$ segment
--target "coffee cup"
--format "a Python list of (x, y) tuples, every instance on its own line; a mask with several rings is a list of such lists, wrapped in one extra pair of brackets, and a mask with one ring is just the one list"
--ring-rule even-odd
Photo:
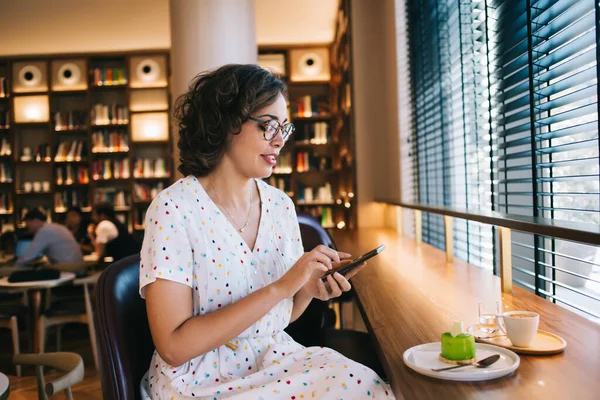
[(528, 311), (509, 311), (497, 316), (497, 323), (501, 330), (506, 334), (508, 338), (515, 347), (527, 347), (531, 345), (536, 336), (539, 324), (539, 314)]
[(35, 192), (39, 192), (43, 189), (42, 188), (41, 182), (37, 181), (36, 181), (34, 182), (33, 183), (33, 191)]
[(30, 182), (24, 182), (23, 185), (23, 190), (26, 192), (31, 192), (32, 190), (32, 183)]
[(44, 192), (49, 192), (51, 188), (50, 183), (49, 181), (46, 181), (42, 182), (42, 188)]

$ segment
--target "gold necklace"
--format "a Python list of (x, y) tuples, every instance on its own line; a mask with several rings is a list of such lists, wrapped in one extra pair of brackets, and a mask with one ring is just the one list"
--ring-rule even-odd
[(247, 219), (243, 227), (239, 228), (237, 223), (233, 217), (231, 215), (221, 200), (218, 194), (214, 184), (211, 179), (211, 186), (213, 190), (218, 201), (225, 211), (233, 223), (240, 233), (242, 233), (245, 229), (248, 226), (251, 214), (253, 198), (253, 190), (251, 191), (251, 195), (250, 200), (248, 206), (248, 214)]

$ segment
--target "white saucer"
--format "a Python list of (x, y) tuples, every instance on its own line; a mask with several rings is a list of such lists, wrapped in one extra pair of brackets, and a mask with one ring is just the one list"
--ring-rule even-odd
[(497, 362), (486, 368), (478, 368), (471, 366), (467, 366), (457, 369), (448, 371), (436, 372), (431, 370), (437, 368), (450, 367), (451, 365), (441, 362), (438, 357), (441, 351), (441, 342), (435, 342), (412, 347), (404, 352), (403, 359), (407, 366), (417, 372), (430, 377), (441, 379), (459, 381), (480, 381), (496, 379), (510, 374), (518, 368), (520, 364), (520, 359), (517, 354), (507, 349), (496, 346), (480, 343), (476, 343), (476, 358), (479, 360), (495, 354), (499, 354), (500, 358)]

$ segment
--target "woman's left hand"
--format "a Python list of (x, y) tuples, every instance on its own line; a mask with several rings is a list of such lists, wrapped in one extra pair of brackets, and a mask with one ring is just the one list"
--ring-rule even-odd
[[(338, 297), (344, 292), (350, 291), (351, 287), (349, 280), (365, 266), (367, 262), (365, 262), (344, 276), (336, 272), (327, 276), (326, 282), (321, 281), (321, 275), (307, 282), (301, 290), (305, 292), (309, 296), (324, 301)], [(332, 268), (337, 269), (351, 262), (351, 260), (342, 260), (341, 262), (332, 262)]]

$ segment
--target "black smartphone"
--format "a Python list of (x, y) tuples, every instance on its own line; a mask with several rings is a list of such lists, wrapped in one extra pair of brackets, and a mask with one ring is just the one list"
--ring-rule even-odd
[(332, 274), (336, 272), (340, 273), (342, 276), (346, 274), (358, 267), (365, 261), (381, 253), (385, 248), (384, 244), (380, 246), (373, 250), (357, 258), (350, 263), (340, 268), (330, 270), (321, 278), (323, 282), (327, 282), (327, 276)]

